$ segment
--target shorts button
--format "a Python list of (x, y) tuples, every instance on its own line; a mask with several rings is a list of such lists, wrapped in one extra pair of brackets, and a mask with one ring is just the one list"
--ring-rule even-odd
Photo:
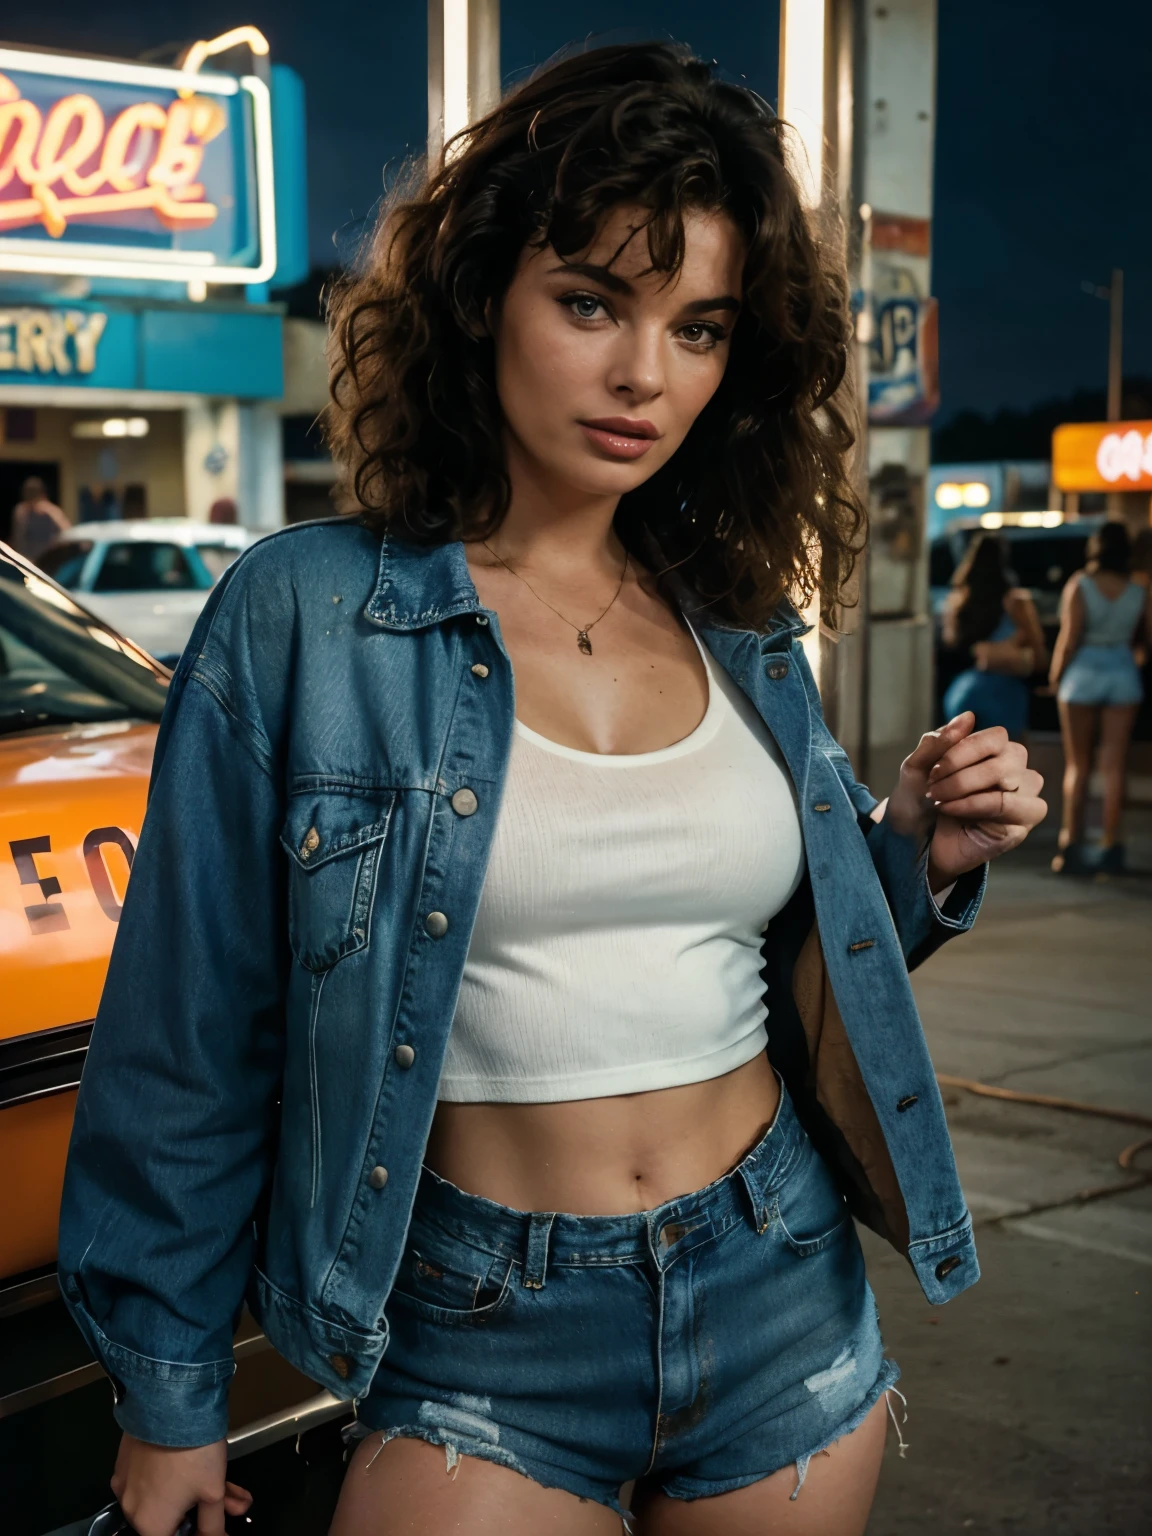
[(938, 1280), (942, 1281), (952, 1272), (963, 1264), (963, 1260), (958, 1256), (952, 1256), (941, 1261), (935, 1268), (935, 1275)]
[(431, 937), (437, 939), (441, 938), (447, 933), (449, 925), (446, 915), (438, 910), (428, 913), (424, 921), (425, 932)]
[(408, 1044), (400, 1044), (395, 1048), (394, 1057), (395, 1061), (401, 1068), (408, 1069), (413, 1065), (415, 1058), (414, 1048)]
[(387, 1169), (378, 1165), (372, 1169), (368, 1177), (368, 1181), (373, 1189), (378, 1190), (382, 1190), (387, 1183), (389, 1175)]
[(787, 661), (780, 660), (772, 662), (765, 666), (765, 671), (768, 678), (774, 681), (782, 680), (788, 675), (789, 669), (789, 665)]
[(456, 791), (452, 796), (450, 802), (454, 811), (460, 816), (465, 817), (471, 816), (478, 808), (478, 800), (472, 789), (465, 787)]

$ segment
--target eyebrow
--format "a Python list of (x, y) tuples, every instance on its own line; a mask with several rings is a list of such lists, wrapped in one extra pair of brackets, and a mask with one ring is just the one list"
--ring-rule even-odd
[[(629, 282), (611, 269), (598, 264), (583, 262), (567, 262), (551, 269), (549, 275), (564, 273), (582, 276), (600, 283), (610, 291), (631, 297), (635, 290)], [(685, 307), (685, 311), (694, 314), (701, 314), (720, 310), (738, 312), (741, 307), (740, 301), (732, 295), (723, 295), (689, 302)]]

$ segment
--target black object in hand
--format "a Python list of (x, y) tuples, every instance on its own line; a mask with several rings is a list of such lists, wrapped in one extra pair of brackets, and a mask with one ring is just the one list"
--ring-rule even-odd
[[(89, 1528), (89, 1536), (135, 1536), (134, 1528), (118, 1503), (113, 1503), (98, 1513)], [(196, 1536), (197, 1524), (197, 1510), (192, 1510), (187, 1513), (172, 1536)]]

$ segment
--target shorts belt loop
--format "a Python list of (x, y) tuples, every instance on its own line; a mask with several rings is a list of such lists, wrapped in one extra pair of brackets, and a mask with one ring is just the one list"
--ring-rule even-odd
[(522, 1286), (534, 1289), (544, 1288), (550, 1235), (556, 1212), (533, 1212), (530, 1216), (523, 1270)]

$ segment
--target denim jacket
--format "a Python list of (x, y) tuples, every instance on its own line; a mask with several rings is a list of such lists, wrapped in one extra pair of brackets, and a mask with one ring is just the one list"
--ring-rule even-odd
[[(514, 723), (513, 673), (495, 614), (481, 606), (460, 543), (423, 550), (340, 520), (285, 529), (250, 548), (215, 588), (176, 671), (159, 735), (147, 811), (79, 1094), (62, 1207), (59, 1280), (71, 1312), (114, 1383), (120, 1426), (147, 1442), (195, 1446), (225, 1435), (233, 1331), (245, 1298), (273, 1345), (306, 1376), (347, 1397), (365, 1393), (388, 1340), (383, 1312), (405, 1239), (451, 1022), (499, 809)], [(907, 970), (976, 917), (985, 872), (963, 876), (939, 910), (926, 885), (926, 852), (867, 815), (876, 804), (825, 727), (793, 611), (785, 606), (762, 634), (692, 614), (708, 648), (750, 698), (777, 739), (799, 794), (808, 876), (765, 938), (769, 1050), (813, 1139), (838, 1172), (853, 1209), (897, 1242), (931, 1301), (944, 1301), (977, 1279), (976, 1253)], [(792, 985), (807, 954), (808, 981)]]

